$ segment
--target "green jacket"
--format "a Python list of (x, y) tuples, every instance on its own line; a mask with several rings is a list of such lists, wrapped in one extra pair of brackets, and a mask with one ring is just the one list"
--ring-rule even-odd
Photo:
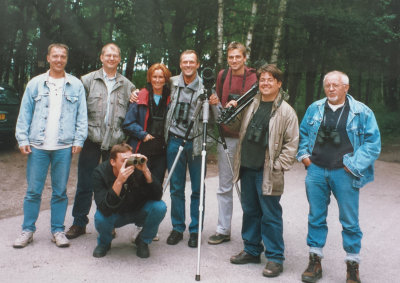
[(104, 120), (107, 109), (107, 89), (103, 75), (103, 68), (85, 75), (81, 78), (86, 92), (88, 119), (88, 139), (95, 143), (101, 144), (101, 149), (106, 150), (110, 149), (112, 146), (121, 142), (126, 138), (122, 130), (121, 125), (124, 120), (129, 104), (130, 93), (135, 89), (135, 86), (125, 77), (118, 73), (116, 75), (116, 83), (112, 90), (111, 95), (109, 118), (109, 123), (105, 125)]

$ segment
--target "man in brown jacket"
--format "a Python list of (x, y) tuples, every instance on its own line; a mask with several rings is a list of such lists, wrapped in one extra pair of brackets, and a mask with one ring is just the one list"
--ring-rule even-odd
[[(245, 110), (242, 116), (239, 140), (235, 158), (234, 171), (234, 182), (241, 178), (241, 200), (243, 211), (242, 236), (244, 243), (244, 250), (230, 259), (231, 263), (236, 264), (259, 263), (261, 253), (265, 250), (265, 254), (267, 262), (262, 274), (267, 277), (276, 277), (283, 271), (284, 251), (282, 209), (280, 201), (284, 186), (284, 171), (289, 170), (294, 161), (298, 146), (299, 136), (298, 119), (294, 110), (284, 99), (284, 94), (281, 90), (283, 73), (274, 65), (264, 65), (257, 72), (259, 83), (259, 93), (255, 96), (253, 101)], [(236, 101), (230, 101), (227, 106), (236, 106)]]

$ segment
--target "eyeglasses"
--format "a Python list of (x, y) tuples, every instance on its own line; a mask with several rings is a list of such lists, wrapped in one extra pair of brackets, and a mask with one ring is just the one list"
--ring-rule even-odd
[(345, 84), (337, 84), (333, 83), (331, 84), (325, 84), (324, 87), (325, 89), (329, 89), (331, 88), (336, 89), (343, 85), (347, 85)]

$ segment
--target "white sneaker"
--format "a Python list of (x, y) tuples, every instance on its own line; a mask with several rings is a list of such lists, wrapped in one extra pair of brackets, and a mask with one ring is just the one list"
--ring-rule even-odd
[(66, 238), (65, 233), (64, 231), (60, 232), (57, 232), (53, 234), (52, 242), (53, 242), (59, 247), (69, 247), (70, 244), (68, 239)]
[(21, 233), (15, 241), (13, 245), (14, 248), (22, 248), (26, 247), (29, 243), (33, 241), (33, 232), (29, 231), (22, 231)]

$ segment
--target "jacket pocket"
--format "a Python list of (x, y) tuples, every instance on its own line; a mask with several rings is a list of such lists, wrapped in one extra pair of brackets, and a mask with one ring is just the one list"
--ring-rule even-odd
[(273, 188), (272, 192), (274, 195), (283, 193), (284, 185), (284, 171), (282, 170), (272, 170), (271, 175), (271, 181)]
[(87, 98), (87, 105), (88, 121), (91, 122), (89, 121), (101, 120), (102, 106), (101, 101), (102, 103), (102, 98), (100, 92), (93, 91)]

